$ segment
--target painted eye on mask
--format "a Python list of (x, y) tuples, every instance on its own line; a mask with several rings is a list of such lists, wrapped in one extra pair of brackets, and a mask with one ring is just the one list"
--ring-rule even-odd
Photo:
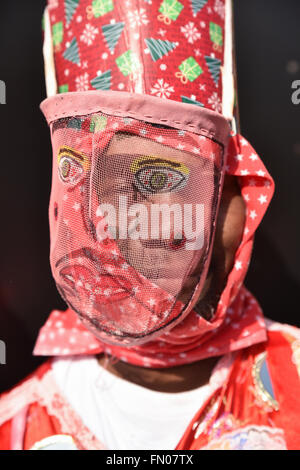
[(174, 160), (165, 159), (158, 157), (149, 156), (145, 157), (140, 157), (133, 162), (131, 166), (131, 170), (134, 174), (134, 182), (137, 189), (143, 193), (150, 194), (166, 193), (167, 192), (178, 191), (184, 188), (188, 180), (189, 170), (184, 164)]
[(74, 185), (82, 178), (85, 172), (89, 167), (89, 163), (88, 159), (85, 155), (78, 151), (69, 147), (64, 146), (59, 149), (58, 155), (58, 170), (60, 178), (62, 182), (67, 183)]

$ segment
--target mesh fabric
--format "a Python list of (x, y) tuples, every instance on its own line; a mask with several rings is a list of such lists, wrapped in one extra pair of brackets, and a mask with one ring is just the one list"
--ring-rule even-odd
[(50, 259), (53, 275), (60, 293), (69, 306), (77, 313), (88, 328), (105, 341), (129, 345), (148, 340), (172, 327), (188, 313), (199, 296), (207, 273), (224, 171), (223, 147), (208, 137), (144, 121), (97, 112), (89, 115), (69, 117), (56, 120), (51, 124), (53, 151), (53, 182), (50, 205), (51, 251)]

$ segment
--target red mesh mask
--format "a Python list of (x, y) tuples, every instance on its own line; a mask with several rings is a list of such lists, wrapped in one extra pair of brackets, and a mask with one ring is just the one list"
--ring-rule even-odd
[(229, 133), (227, 121), (219, 114), (187, 104), (183, 104), (135, 94), (99, 91), (83, 93), (69, 93), (47, 99), (41, 106), (51, 128), (53, 151), (53, 180), (50, 207), (51, 253), (50, 258), (53, 275), (60, 293), (66, 302), (80, 317), (84, 323), (99, 339), (116, 344), (130, 345), (146, 342), (173, 327), (189, 313), (201, 294), (209, 264), (225, 167), (224, 151)]

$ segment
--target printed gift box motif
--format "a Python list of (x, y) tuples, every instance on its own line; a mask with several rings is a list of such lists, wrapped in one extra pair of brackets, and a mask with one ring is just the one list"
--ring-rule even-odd
[(182, 83), (187, 83), (188, 81), (192, 82), (197, 78), (204, 72), (198, 63), (193, 57), (189, 57), (189, 58), (185, 60), (180, 64), (178, 68), (182, 71), (180, 72), (176, 72), (175, 75), (178, 78), (180, 78)]
[(96, 133), (100, 131), (105, 129), (107, 124), (107, 117), (102, 115), (100, 116), (97, 114), (96, 114), (92, 116), (90, 126), (90, 132)]
[(121, 72), (125, 77), (132, 74), (139, 69), (140, 66), (138, 58), (131, 50), (127, 50), (127, 51), (117, 58), (116, 61), (117, 65)]
[(69, 91), (69, 86), (68, 84), (64, 84), (58, 87), (58, 92), (61, 93), (65, 93)]
[(160, 6), (159, 11), (162, 14), (158, 16), (158, 20), (163, 22), (166, 24), (171, 24), (171, 20), (175, 22), (183, 8), (183, 6), (179, 1), (175, 0), (164, 0)]
[(210, 38), (213, 43), (213, 46), (214, 50), (220, 51), (222, 50), (223, 40), (223, 34), (221, 26), (218, 25), (218, 24), (211, 22), (209, 28)]
[(102, 16), (109, 12), (113, 11), (114, 7), (113, 0), (93, 0), (92, 5), (87, 7), (86, 12), (87, 10), (87, 16), (89, 20), (93, 18), (97, 18)]
[(63, 22), (58, 22), (52, 25), (52, 38), (54, 47), (56, 52), (60, 50), (61, 48), (61, 44), (63, 40)]

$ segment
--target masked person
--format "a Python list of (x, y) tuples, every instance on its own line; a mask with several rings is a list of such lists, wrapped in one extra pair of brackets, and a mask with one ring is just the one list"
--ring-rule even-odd
[(40, 105), (50, 127), (53, 150), (53, 180), (49, 212), (51, 239), (50, 262), (59, 292), (68, 305), (66, 312), (53, 311), (40, 333), (34, 351), (36, 355), (54, 356), (28, 378), (0, 399), (0, 446), (7, 449), (294, 449), (300, 448), (299, 401), (299, 331), (294, 327), (264, 319), (258, 303), (243, 285), (250, 258), (255, 232), (273, 195), (273, 181), (254, 149), (236, 131), (231, 3), (226, 0), (155, 0), (142, 2), (114, 0), (49, 1), (45, 16), (45, 36), (44, 51), (48, 98)]

